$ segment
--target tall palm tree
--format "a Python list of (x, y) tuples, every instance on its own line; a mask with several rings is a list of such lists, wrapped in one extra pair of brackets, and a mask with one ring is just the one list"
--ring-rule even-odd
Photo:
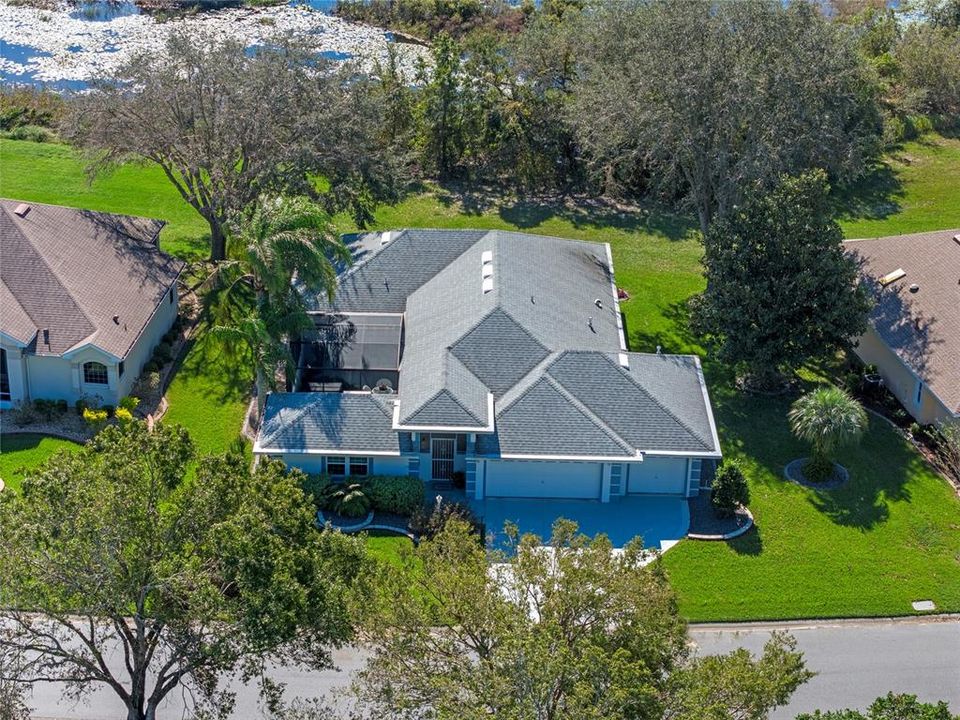
[(334, 230), (324, 209), (306, 197), (263, 197), (236, 226), (230, 242), (230, 259), (222, 266), (228, 276), (234, 275), (226, 293), (228, 299), (235, 289), (253, 290), (256, 298), (253, 314), (214, 328), (214, 333), (226, 348), (247, 348), (253, 361), (256, 379), (258, 417), (262, 411), (266, 392), (277, 388), (276, 376), (281, 368), (291, 373), (293, 362), (288, 342), (313, 325), (306, 313), (306, 294), (324, 292), (331, 298), (336, 289), (338, 264), (348, 264), (351, 259), (349, 251)]
[(262, 197), (247, 215), (237, 224), (230, 243), (231, 263), (242, 271), (235, 281), (249, 284), (257, 294), (258, 304), (291, 294), (294, 278), (305, 291), (324, 292), (331, 298), (336, 288), (338, 263), (347, 264), (351, 261), (350, 253), (335, 231), (325, 210), (308, 197)]
[(867, 415), (860, 403), (843, 390), (834, 386), (822, 386), (803, 396), (793, 403), (788, 415), (793, 433), (800, 439), (810, 443), (813, 448), (813, 462), (821, 466), (832, 462), (831, 456), (840, 447), (858, 440), (867, 427)]

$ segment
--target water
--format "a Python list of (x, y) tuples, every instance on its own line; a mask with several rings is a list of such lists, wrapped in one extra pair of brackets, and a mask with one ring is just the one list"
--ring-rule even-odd
[[(68, 73), (61, 73), (62, 80), (46, 81), (36, 76), (40, 70), (36, 60), (53, 57), (52, 53), (27, 44), (3, 42), (0, 38), (0, 83), (27, 84), (63, 91), (82, 90), (89, 86), (85, 80), (75, 79)], [(70, 20), (91, 24), (91, 33), (97, 33), (93, 26), (120, 20), (124, 18), (146, 14), (131, 0), (90, 0), (76, 3), (65, 14)], [(57, 55), (95, 55), (91, 62), (101, 70), (110, 66), (97, 60), (105, 57), (104, 53), (117, 53), (121, 48), (109, 40), (104, 44), (97, 46), (77, 44), (87, 42), (82, 39), (75, 39), (72, 43), (56, 50)], [(290, 0), (289, 5), (299, 7), (307, 7), (324, 15), (332, 15), (337, 0)], [(328, 49), (319, 53), (321, 57), (334, 61), (346, 61), (355, 57), (351, 51)], [(56, 14), (40, 14), (40, 22), (56, 23)], [(7, 29), (7, 37), (17, 38), (16, 31)], [(393, 42), (392, 33), (384, 33), (387, 42)], [(106, 31), (107, 35), (114, 34), (112, 28)], [(52, 49), (55, 45), (43, 44)], [(32, 42), (38, 42), (35, 34)], [(121, 23), (120, 28), (129, 27)]]

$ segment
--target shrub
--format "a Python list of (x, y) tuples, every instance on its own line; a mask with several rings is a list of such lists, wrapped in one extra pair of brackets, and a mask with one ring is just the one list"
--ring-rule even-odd
[(711, 502), (715, 512), (719, 517), (733, 517), (738, 507), (748, 505), (750, 500), (748, 484), (741, 468), (736, 462), (727, 460), (723, 462), (717, 470), (712, 486)]
[(44, 421), (48, 422), (54, 419), (61, 413), (59, 401), (47, 399), (35, 399), (33, 402), (34, 409), (39, 417)]
[(161, 381), (160, 374), (154, 369), (148, 372), (145, 364), (144, 371), (138, 379), (133, 387), (133, 391), (135, 395), (141, 398), (145, 397), (149, 398), (153, 398), (159, 394)]
[(422, 507), (424, 496), (424, 484), (419, 478), (404, 476), (373, 476), (365, 484), (365, 489), (375, 510), (409, 516)]
[(90, 404), (87, 398), (81, 397), (75, 401), (74, 405), (78, 415), (83, 416), (85, 410), (89, 408)]
[(133, 421), (133, 416), (132, 412), (128, 409), (124, 407), (118, 407), (115, 412), (114, 415), (118, 421), (119, 421), (123, 424)]
[(56, 401), (57, 410), (62, 416), (68, 412), (69, 406), (65, 399), (61, 399)]
[(161, 367), (169, 362), (172, 358), (172, 348), (170, 343), (161, 341), (156, 347), (153, 354), (152, 360), (156, 362)]
[(128, 395), (121, 398), (118, 404), (119, 409), (123, 409), (131, 413), (137, 408), (140, 403), (140, 399), (137, 397)]
[(113, 416), (115, 412), (115, 407), (112, 405), (103, 405), (101, 409), (105, 411), (106, 412), (108, 416)]
[(370, 511), (370, 500), (364, 491), (362, 485), (355, 483), (332, 486), (336, 488), (329, 494), (331, 508), (340, 515), (349, 518), (362, 518)]
[(464, 471), (454, 471), (452, 475), (452, 483), (454, 488), (461, 490), (465, 488), (466, 482), (466, 477)]
[(422, 506), (412, 515), (408, 527), (416, 535), (431, 538), (441, 531), (449, 520), (455, 518), (467, 522), (471, 527), (473, 533), (483, 536), (483, 525), (467, 504), (449, 501), (441, 501), (428, 506)]
[(867, 416), (862, 406), (845, 391), (835, 386), (823, 386), (815, 389), (794, 402), (788, 414), (792, 431), (796, 437), (811, 444), (814, 458), (826, 461), (840, 447), (854, 442), (860, 438), (867, 426)]
[(21, 125), (11, 130), (3, 132), (3, 137), (13, 140), (17, 140), (30, 141), (40, 143), (51, 142), (56, 139), (55, 134), (50, 130), (46, 128), (34, 125)]
[(26, 402), (20, 402), (13, 408), (13, 421), (15, 425), (20, 426), (32, 425), (41, 421), (41, 415), (37, 411), (33, 403)]
[(161, 368), (161, 364), (154, 358), (152, 358), (144, 364), (143, 368), (143, 372), (147, 374), (158, 374), (158, 372)]
[(302, 480), (301, 485), (304, 492), (313, 503), (318, 510), (322, 510), (326, 508), (329, 500), (329, 494), (331, 483), (329, 476), (321, 474), (309, 474)]
[(103, 409), (96, 410), (96, 409), (87, 408), (82, 411), (83, 418), (92, 428), (97, 429), (101, 428), (106, 423), (108, 416), (107, 410)]

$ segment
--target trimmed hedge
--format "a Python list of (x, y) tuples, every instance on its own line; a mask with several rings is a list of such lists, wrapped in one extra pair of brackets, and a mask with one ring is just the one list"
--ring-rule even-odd
[(363, 482), (365, 492), (371, 500), (374, 510), (406, 516), (411, 515), (423, 506), (424, 498), (424, 483), (418, 478), (403, 476), (371, 476)]

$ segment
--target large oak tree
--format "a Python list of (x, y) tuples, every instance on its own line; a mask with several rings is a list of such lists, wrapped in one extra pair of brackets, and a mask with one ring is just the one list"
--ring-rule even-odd
[(348, 599), (366, 561), (361, 541), (338, 534), (319, 532), (314, 525), (315, 512), (300, 488), (299, 477), (277, 462), (261, 462), (253, 472), (242, 454), (203, 458), (191, 474), (192, 444), (182, 427), (161, 424), (151, 433), (143, 423), (133, 422), (124, 427), (107, 427), (79, 452), (55, 456), (24, 481), (21, 496), (6, 491), (0, 498), (0, 525), (4, 530), (4, 551), (0, 556), (0, 652), (22, 653), (27, 664), (10, 679), (22, 683), (61, 681), (68, 695), (78, 696), (97, 685), (111, 688), (125, 708), (128, 720), (154, 720), (160, 702), (180, 686), (209, 703), (229, 706), (230, 697), (217, 684), (225, 676), (239, 671), (247, 679), (260, 677), (269, 663), (296, 663), (317, 669), (330, 666), (329, 649), (351, 637)]

